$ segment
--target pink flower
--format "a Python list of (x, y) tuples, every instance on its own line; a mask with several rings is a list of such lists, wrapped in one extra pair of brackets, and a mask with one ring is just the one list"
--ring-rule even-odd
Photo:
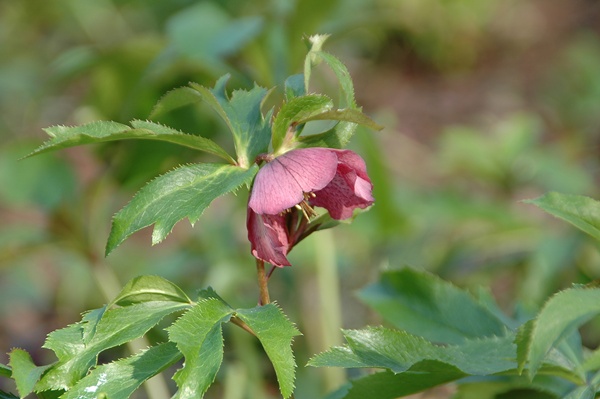
[(352, 216), (354, 209), (369, 207), (374, 201), (372, 194), (372, 184), (366, 172), (366, 166), (361, 157), (352, 151), (323, 148), (307, 148), (293, 150), (271, 160), (259, 170), (254, 182), (248, 204), (247, 228), (253, 256), (276, 266), (286, 266), (291, 265), (285, 256), (296, 243), (307, 235), (308, 219), (314, 215), (313, 206), (318, 206), (327, 209), (331, 217), (338, 220), (346, 219)]

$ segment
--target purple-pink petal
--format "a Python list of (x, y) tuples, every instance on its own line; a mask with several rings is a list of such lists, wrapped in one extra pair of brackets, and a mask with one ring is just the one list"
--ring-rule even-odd
[(253, 256), (278, 267), (289, 266), (291, 265), (286, 256), (290, 248), (289, 233), (286, 224), (285, 216), (279, 215), (261, 215), (256, 213), (250, 208), (247, 209), (247, 222), (248, 238), (251, 243), (251, 249)]
[(335, 177), (332, 180), (325, 188), (314, 192), (315, 196), (310, 202), (312, 206), (319, 206), (327, 209), (332, 218), (339, 220), (346, 219), (352, 216), (354, 209), (359, 208), (363, 209), (373, 204), (374, 200), (372, 196), (372, 184), (366, 172), (366, 166), (362, 158), (352, 151), (346, 150), (332, 150), (337, 154), (339, 161)]
[(276, 158), (262, 167), (256, 176), (248, 205), (255, 212), (259, 214), (276, 215), (300, 203), (304, 198), (304, 194), (322, 189), (330, 183), (336, 174), (338, 159), (334, 151), (324, 148), (304, 148), (290, 151)]

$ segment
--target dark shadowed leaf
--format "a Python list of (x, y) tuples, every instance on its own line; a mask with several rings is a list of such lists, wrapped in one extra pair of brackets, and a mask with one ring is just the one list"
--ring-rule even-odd
[(360, 292), (360, 298), (379, 313), (389, 322), (397, 327), (435, 342), (452, 343), (459, 343), (468, 339), (493, 336), (503, 336), (508, 328), (484, 305), (478, 302), (473, 296), (432, 274), (408, 268), (399, 270), (387, 271), (382, 274), (379, 282), (368, 286)]

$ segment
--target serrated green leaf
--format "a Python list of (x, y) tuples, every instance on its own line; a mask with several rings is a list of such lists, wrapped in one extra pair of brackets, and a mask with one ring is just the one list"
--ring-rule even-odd
[(313, 35), (308, 37), (306, 41), (309, 47), (304, 63), (304, 79), (305, 91), (309, 93), (309, 86), (312, 69), (315, 66), (321, 61), (317, 54), (322, 51), (323, 45), (330, 35), (326, 34), (320, 35)]
[(167, 142), (210, 153), (224, 159), (230, 163), (235, 164), (233, 158), (224, 150), (211, 140), (198, 136), (188, 134), (148, 121), (133, 120), (131, 123), (134, 128), (126, 125), (110, 121), (98, 121), (78, 126), (69, 127), (63, 126), (55, 126), (44, 129), (52, 138), (27, 156), (31, 156), (55, 150), (82, 145), (129, 139), (141, 139)]
[(479, 303), (473, 296), (432, 274), (415, 270), (410, 268), (405, 268), (400, 270), (387, 271), (382, 274), (379, 282), (371, 285), (360, 291), (359, 297), (391, 323), (397, 327), (435, 342), (452, 343), (459, 343), (472, 338), (495, 336), (503, 336), (508, 328), (485, 306)]
[(113, 301), (112, 303), (121, 306), (128, 306), (137, 303), (152, 301), (170, 301), (191, 304), (192, 302), (182, 289), (173, 283), (159, 276), (144, 275), (136, 277), (129, 281)]
[(202, 96), (195, 90), (190, 87), (180, 87), (167, 92), (157, 103), (154, 107), (149, 117), (154, 118), (165, 114), (175, 109), (185, 106), (198, 103), (203, 100)]
[(278, 150), (284, 141), (290, 127), (295, 127), (305, 121), (310, 120), (310, 116), (321, 115), (333, 108), (333, 101), (325, 95), (314, 95), (308, 95), (300, 97), (296, 97), (283, 104), (280, 110), (277, 114), (273, 123), (272, 132), (272, 143), (274, 151)]
[(155, 179), (142, 188), (126, 206), (114, 216), (111, 230), (106, 249), (106, 256), (110, 253), (128, 237), (135, 232), (154, 223), (152, 243), (156, 244), (162, 241), (170, 232), (176, 223), (182, 219), (187, 217), (192, 225), (196, 222), (211, 202), (218, 197), (229, 192), (234, 191), (244, 184), (249, 184), (258, 169), (255, 165), (247, 170), (236, 166), (220, 164), (194, 164), (180, 167), (166, 174)]
[(534, 320), (533, 325), (522, 331), (521, 337), (517, 342), (519, 349), (520, 368), (524, 368), (524, 362), (528, 363), (528, 375), (533, 379), (547, 354), (565, 338), (583, 324), (600, 313), (600, 288), (586, 288), (578, 287), (561, 291), (548, 300)]
[(37, 383), (41, 376), (50, 366), (36, 366), (33, 362), (29, 353), (21, 349), (14, 349), (9, 353), (10, 361), (10, 365), (12, 369), (12, 377), (16, 384), (20, 396), (24, 397), (30, 394), (33, 390), (36, 383)]
[(433, 344), (426, 340), (403, 331), (393, 330), (380, 327), (361, 330), (344, 330), (344, 336), (348, 343), (347, 347), (338, 347), (317, 355), (310, 360), (308, 365), (319, 367), (337, 367), (354, 368), (358, 367), (385, 368), (397, 373), (406, 372), (418, 363), (425, 361), (434, 361), (444, 363), (460, 371), (465, 375), (488, 375), (513, 369), (517, 364), (513, 361), (515, 348), (512, 336), (502, 337), (491, 337), (466, 341), (458, 345), (443, 346)]
[(323, 133), (305, 136), (300, 137), (300, 141), (304, 147), (320, 147), (341, 148), (345, 147), (354, 133), (359, 123), (376, 130), (381, 130), (382, 127), (377, 124), (360, 112), (360, 108), (356, 105), (354, 88), (350, 74), (345, 65), (338, 59), (334, 56), (321, 50), (324, 43), (328, 36), (326, 35), (317, 35), (310, 38), (312, 46), (305, 59), (304, 72), (305, 86), (308, 91), (310, 77), (313, 67), (321, 62), (325, 62), (334, 73), (340, 84), (342, 97), (340, 103), (340, 110), (335, 114), (322, 119), (341, 120), (333, 128)]
[(256, 156), (267, 151), (271, 136), (270, 115), (264, 116), (261, 111), (261, 104), (267, 93), (266, 89), (256, 86), (249, 91), (241, 90), (233, 91), (230, 99), (227, 95), (225, 88), (229, 76), (227, 75), (218, 80), (214, 88), (210, 90), (198, 84), (190, 83), (191, 87), (199, 93), (202, 97), (222, 118), (228, 126), (233, 136), (238, 165), (244, 168), (249, 168), (253, 163)]
[(107, 310), (96, 327), (96, 332), (86, 345), (83, 340), (84, 326), (79, 323), (50, 333), (43, 347), (52, 350), (56, 353), (58, 360), (44, 375), (36, 387), (36, 391), (43, 391), (51, 389), (68, 389), (80, 380), (96, 362), (98, 354), (105, 350), (125, 343), (140, 337), (157, 324), (164, 316), (183, 309), (189, 306), (178, 302), (145, 302), (126, 307)]
[(101, 308), (91, 310), (83, 314), (82, 321), (83, 334), (82, 335), (83, 343), (88, 344), (95, 334), (96, 330), (98, 324), (102, 318), (108, 307), (106, 305)]
[(306, 94), (306, 89), (304, 83), (304, 74), (296, 74), (291, 76), (290, 76), (285, 80), (284, 85), (284, 89), (286, 101), (291, 101), (293, 98), (303, 96)]
[(221, 147), (213, 141), (209, 139), (200, 136), (184, 133), (175, 129), (156, 123), (150, 121), (134, 120), (129, 123), (136, 129), (153, 132), (154, 136), (142, 137), (138, 137), (149, 139), (165, 141), (184, 146), (197, 150), (206, 152), (220, 157), (233, 165), (235, 164), (235, 160)]
[(301, 334), (276, 305), (272, 303), (270, 304), (249, 309), (236, 310), (236, 316), (250, 327), (255, 333), (272, 363), (276, 373), (281, 393), (284, 398), (288, 398), (292, 395), (294, 388), (295, 372), (296, 364), (291, 346), (293, 337)]
[(88, 375), (83, 378), (61, 397), (61, 399), (96, 399), (100, 394), (104, 394), (110, 399), (127, 399), (143, 382), (177, 362), (183, 356), (174, 343), (162, 343), (130, 357), (97, 367)]
[(600, 202), (591, 198), (583, 196), (558, 193), (556, 192), (550, 192), (536, 199), (523, 201), (523, 202), (535, 205), (556, 217), (566, 221), (600, 241)]
[(173, 378), (177, 382), (178, 390), (174, 398), (181, 399), (202, 397), (214, 380), (219, 369), (223, 358), (223, 347), (222, 324), (228, 321), (233, 313), (232, 309), (219, 299), (211, 298), (199, 302), (168, 328), (169, 340), (175, 343), (184, 356), (185, 360), (184, 367), (176, 372)]

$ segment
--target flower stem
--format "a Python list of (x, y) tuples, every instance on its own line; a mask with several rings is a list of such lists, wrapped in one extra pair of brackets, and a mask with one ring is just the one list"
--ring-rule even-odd
[(268, 278), (265, 271), (264, 261), (258, 259), (256, 260), (257, 270), (257, 275), (260, 293), (259, 304), (262, 306), (270, 303), (270, 298), (268, 288)]

